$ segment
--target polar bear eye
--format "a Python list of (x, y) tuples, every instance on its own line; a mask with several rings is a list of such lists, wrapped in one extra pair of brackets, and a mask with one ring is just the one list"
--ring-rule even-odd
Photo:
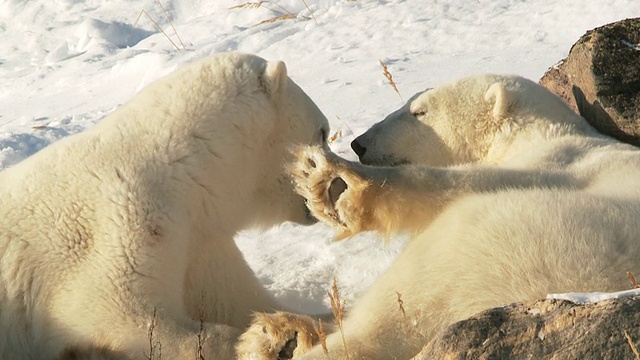
[(411, 114), (416, 117), (422, 116), (426, 115), (427, 112), (423, 110), (418, 111), (414, 112)]

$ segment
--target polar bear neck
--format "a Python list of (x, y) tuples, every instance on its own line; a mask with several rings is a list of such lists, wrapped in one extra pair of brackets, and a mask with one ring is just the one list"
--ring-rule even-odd
[[(189, 212), (190, 220), (198, 230), (205, 224), (222, 237), (227, 237), (251, 225), (256, 217), (255, 192), (262, 186), (261, 181), (266, 181), (259, 158), (250, 154), (254, 152), (267, 152), (258, 150), (265, 147), (257, 141), (250, 144), (245, 143), (246, 138), (233, 136), (233, 131), (218, 130), (227, 134), (225, 140), (213, 141), (201, 133), (185, 131), (181, 133), (167, 132), (164, 142), (160, 142), (146, 155), (139, 158), (141, 168), (145, 168), (144, 173), (155, 173), (158, 177), (148, 176), (149, 189), (159, 189), (169, 196), (167, 207), (183, 207)], [(250, 148), (251, 152), (232, 152), (224, 150), (230, 148)], [(260, 158), (266, 163), (276, 163), (265, 156)], [(211, 219), (217, 219), (214, 225)], [(158, 140), (164, 138), (157, 135)]]
[(493, 164), (499, 164), (530, 150), (532, 146), (543, 146), (547, 143), (564, 141), (568, 138), (574, 138), (577, 136), (591, 138), (602, 138), (603, 136), (595, 131), (585, 120), (576, 115), (572, 117), (575, 121), (561, 122), (553, 121), (548, 119), (532, 117), (522, 117), (510, 119), (504, 122), (498, 131), (486, 140), (486, 151), (482, 162)]
[[(130, 157), (137, 157), (141, 167), (156, 166), (155, 172), (161, 173), (155, 181), (162, 179), (182, 179), (186, 183), (165, 185), (167, 191), (179, 189), (182, 195), (178, 195), (172, 200), (179, 204), (187, 200), (199, 202), (201, 214), (191, 214), (195, 221), (210, 222), (209, 217), (213, 212), (215, 218), (221, 220), (219, 225), (231, 233), (251, 225), (257, 215), (255, 192), (269, 180), (264, 168), (268, 164), (278, 164), (282, 156), (268, 144), (266, 134), (273, 133), (276, 120), (268, 118), (267, 113), (257, 113), (257, 108), (266, 108), (265, 98), (250, 94), (238, 94), (239, 89), (231, 87), (209, 99), (199, 100), (197, 108), (189, 105), (193, 90), (180, 82), (172, 80), (171, 76), (155, 84), (151, 91), (141, 93), (127, 105), (130, 109), (122, 109), (117, 117), (111, 120), (118, 123), (118, 132), (145, 139), (145, 148), (139, 148), (137, 144), (131, 143)], [(158, 105), (152, 110), (154, 115), (144, 114), (143, 119), (138, 112), (137, 102), (145, 103), (152, 102)], [(241, 108), (247, 102), (255, 104), (256, 109)], [(235, 100), (240, 97), (255, 96), (255, 99)], [(166, 95), (185, 97), (179, 101)], [(162, 187), (164, 184), (156, 184), (152, 188)], [(172, 89), (164, 91), (164, 87)]]

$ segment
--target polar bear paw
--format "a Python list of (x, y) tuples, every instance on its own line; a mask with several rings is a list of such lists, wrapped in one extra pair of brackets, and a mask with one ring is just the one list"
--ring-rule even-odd
[(363, 223), (365, 222), (364, 199), (369, 182), (358, 175), (352, 170), (352, 164), (329, 151), (318, 146), (307, 146), (298, 148), (293, 151), (296, 161), (290, 166), (289, 171), (292, 177), (297, 192), (307, 199), (307, 205), (313, 215), (320, 220), (336, 228), (340, 232), (336, 238), (340, 239), (351, 236), (358, 232), (363, 230)]
[(290, 359), (298, 357), (308, 351), (317, 343), (319, 338), (314, 328), (314, 321), (310, 317), (283, 312), (278, 312), (273, 314), (261, 313), (256, 313), (253, 322), (247, 330), (241, 337), (236, 347), (237, 359), (242, 360), (271, 360)]

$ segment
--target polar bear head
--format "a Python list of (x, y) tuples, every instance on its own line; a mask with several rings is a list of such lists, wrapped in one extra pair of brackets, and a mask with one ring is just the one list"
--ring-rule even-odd
[(576, 124), (583, 121), (556, 96), (538, 84), (518, 76), (483, 75), (462, 79), (456, 82), (416, 94), (401, 108), (391, 114), (354, 140), (351, 145), (363, 163), (373, 165), (419, 164), (434, 166), (444, 166), (481, 161), (486, 158), (490, 147), (497, 137), (508, 137), (519, 129), (538, 121), (557, 124)]
[[(251, 115), (244, 124), (239, 121), (234, 122), (235, 128), (240, 130), (241, 137), (238, 141), (244, 149), (252, 151), (244, 156), (254, 157), (243, 159), (246, 174), (251, 174), (247, 166), (255, 169), (254, 176), (256, 181), (252, 194), (256, 214), (253, 225), (267, 227), (285, 221), (291, 221), (302, 224), (309, 224), (318, 221), (311, 216), (304, 199), (294, 192), (291, 180), (284, 168), (294, 159), (291, 150), (296, 144), (326, 144), (329, 125), (326, 118), (314, 103), (297, 84), (288, 77), (286, 65), (280, 61), (266, 61), (256, 56), (243, 54), (234, 55), (235, 67), (243, 80), (239, 85), (237, 99), (232, 103), (234, 113), (243, 113)], [(253, 76), (243, 75), (245, 71)]]
[[(207, 57), (174, 72), (143, 90), (122, 114), (144, 112), (148, 131), (161, 134), (154, 137), (163, 145), (156, 148), (173, 147), (170, 155), (175, 163), (188, 165), (188, 174), (195, 184), (192, 188), (202, 192), (191, 201), (213, 201), (216, 213), (224, 216), (230, 228), (253, 226), (268, 227), (286, 221), (308, 224), (316, 221), (309, 214), (303, 198), (295, 193), (285, 167), (292, 159), (291, 148), (298, 144), (321, 144), (326, 142), (329, 126), (326, 118), (310, 98), (288, 77), (286, 65), (280, 61), (267, 61), (255, 55), (231, 52)], [(125, 119), (122, 126), (133, 126), (131, 119)], [(198, 156), (184, 156), (187, 151)]]
[[(269, 97), (274, 114), (275, 125), (267, 136), (268, 151), (271, 164), (263, 163), (265, 184), (256, 192), (258, 198), (263, 200), (264, 210), (274, 216), (273, 223), (279, 223), (285, 220), (296, 222), (302, 224), (309, 224), (318, 221), (311, 215), (303, 197), (294, 192), (289, 173), (284, 170), (293, 160), (292, 149), (298, 144), (320, 144), (326, 146), (330, 129), (327, 119), (314, 103), (297, 84), (287, 77), (287, 70), (283, 62), (267, 62), (263, 68), (262, 83)], [(260, 221), (265, 221), (267, 226), (272, 225), (268, 216), (260, 216)], [(280, 191), (270, 191), (276, 188)], [(273, 204), (280, 204), (279, 208)]]

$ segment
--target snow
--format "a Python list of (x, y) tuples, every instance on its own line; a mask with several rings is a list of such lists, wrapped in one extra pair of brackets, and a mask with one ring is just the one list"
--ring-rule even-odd
[[(286, 62), (291, 77), (309, 94), (330, 119), (333, 134), (342, 131), (331, 146), (338, 154), (355, 160), (349, 148), (350, 140), (403, 104), (383, 75), (379, 60), (387, 65), (404, 100), (419, 91), (463, 76), (480, 73), (515, 73), (536, 79), (566, 55), (572, 44), (587, 30), (616, 20), (640, 16), (640, 0), (589, 1), (490, 0), (307, 0), (311, 13), (301, 0), (270, 0), (254, 8), (232, 8), (244, 2), (229, 0), (112, 0), (0, 0), (0, 169), (8, 168), (56, 140), (90, 127), (152, 81), (195, 59), (222, 51), (243, 51)], [(376, 279), (403, 247), (404, 239), (393, 239), (388, 246), (373, 234), (362, 234), (348, 241), (332, 242), (333, 231), (322, 224), (304, 228), (288, 223), (263, 233), (247, 231), (238, 236), (237, 242), (264, 285), (287, 305), (304, 312), (325, 312), (328, 302), (326, 294), (334, 276), (348, 303)], [(288, 12), (294, 15), (294, 19), (257, 24)]]
[(566, 300), (578, 304), (593, 304), (599, 302), (608, 300), (619, 299), (629, 297), (640, 296), (640, 289), (636, 288), (632, 289), (615, 292), (609, 293), (600, 292), (582, 293), (568, 293), (548, 294), (546, 299)]

